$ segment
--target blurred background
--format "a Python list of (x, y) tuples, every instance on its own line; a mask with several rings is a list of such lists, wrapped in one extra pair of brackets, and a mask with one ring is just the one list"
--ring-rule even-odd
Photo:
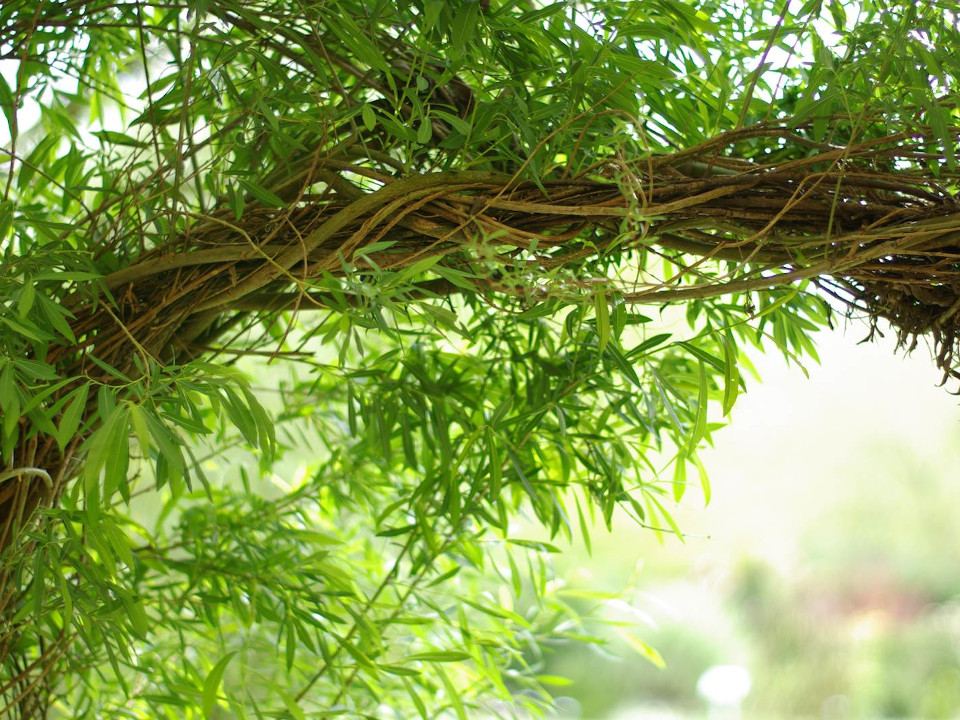
[[(960, 718), (960, 411), (955, 380), (944, 388), (923, 344), (908, 357), (896, 352), (892, 333), (876, 342), (857, 344), (869, 333), (865, 325), (853, 323), (817, 338), (821, 364), (807, 359), (804, 371), (775, 354), (752, 357), (763, 382), (751, 380), (732, 413), (732, 423), (714, 434), (715, 448), (701, 454), (714, 488), (709, 507), (688, 494), (674, 516), (687, 535), (684, 543), (666, 533), (661, 541), (626, 517), (617, 518), (612, 536), (598, 525), (592, 536), (592, 556), (578, 543), (555, 558), (570, 604), (608, 620), (600, 632), (610, 641), (601, 647), (558, 646), (548, 655), (545, 673), (571, 678), (572, 684), (555, 688), (564, 717), (611, 720), (663, 720), (697, 718)], [(627, 634), (650, 644), (664, 660), (663, 670), (644, 656)], [(600, 597), (606, 592), (625, 592), (620, 601)]]

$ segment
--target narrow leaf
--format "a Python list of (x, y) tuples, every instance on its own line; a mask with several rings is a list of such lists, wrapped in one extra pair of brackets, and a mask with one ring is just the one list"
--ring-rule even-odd
[(202, 707), (205, 718), (210, 718), (213, 714), (214, 709), (216, 705), (219, 689), (223, 675), (229, 663), (236, 654), (236, 651), (232, 651), (219, 660), (211, 670), (204, 682), (202, 693)]

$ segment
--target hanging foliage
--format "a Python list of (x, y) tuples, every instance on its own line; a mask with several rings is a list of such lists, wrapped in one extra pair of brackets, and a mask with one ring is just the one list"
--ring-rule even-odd
[[(776, 347), (790, 362), (817, 354), (811, 336), (838, 311), (892, 323), (903, 345), (929, 335), (945, 377), (953, 376), (960, 323), (960, 211), (957, 198), (957, 13), (937, 5), (809, 2), (796, 12), (769, 2), (365, 2), (42, 2), (0, 5), (0, 101), (6, 125), (0, 168), (0, 695), (2, 716), (261, 717), (470, 717), (478, 713), (543, 711), (557, 679), (539, 675), (545, 649), (558, 642), (599, 642), (580, 603), (552, 578), (549, 558), (564, 538), (585, 541), (596, 518), (611, 526), (618, 511), (658, 533), (682, 534), (670, 514), (692, 485), (709, 502), (710, 482), (698, 455), (745, 388), (746, 350)], [(639, 652), (661, 665), (657, 652), (634, 637)]]

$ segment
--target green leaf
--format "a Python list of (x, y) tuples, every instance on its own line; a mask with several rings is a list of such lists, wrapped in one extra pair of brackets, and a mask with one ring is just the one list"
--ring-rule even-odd
[(361, 116), (364, 125), (368, 131), (374, 131), (377, 122), (375, 112), (369, 104), (363, 104), (361, 108)]
[(663, 343), (671, 337), (672, 333), (660, 333), (652, 336), (646, 339), (635, 347), (631, 349), (627, 356), (629, 360), (634, 361), (646, 353), (653, 348)]
[(123, 599), (124, 605), (127, 611), (127, 616), (131, 626), (136, 636), (142, 639), (146, 639), (149, 632), (149, 623), (142, 599), (138, 597), (129, 598), (125, 597)]
[(460, 651), (433, 651), (414, 654), (403, 658), (405, 662), (417, 661), (430, 662), (459, 662), (473, 658), (470, 654)]
[(739, 392), (740, 379), (737, 361), (737, 354), (733, 340), (729, 333), (721, 337), (721, 341), (724, 352), (724, 382), (723, 415), (728, 416), (735, 403)]
[(674, 461), (674, 472), (672, 485), (674, 501), (680, 502), (684, 496), (687, 484), (686, 473), (686, 458), (682, 453), (677, 455)]
[(439, 676), (444, 687), (447, 698), (456, 714), (459, 720), (468, 720), (463, 703), (461, 698), (460, 693), (450, 680), (446, 673), (440, 667), (436, 667), (436, 671)]
[(2, 200), (0, 203), (0, 241), (4, 241), (13, 225), (14, 219), (15, 204), (9, 200)]
[(799, 294), (799, 288), (794, 288), (776, 300), (766, 305), (755, 315), (755, 319), (765, 316), (774, 312), (792, 300)]
[(143, 409), (138, 405), (134, 403), (129, 403), (128, 408), (129, 416), (140, 447), (141, 455), (147, 459), (150, 455), (150, 433)]
[(383, 664), (381, 663), (376, 666), (381, 670), (389, 674), (399, 676), (405, 676), (409, 677), (422, 675), (420, 671), (415, 669), (406, 667), (401, 665), (391, 664)]
[(379, 241), (358, 248), (354, 253), (354, 259), (366, 256), (370, 254), (384, 251), (396, 245), (396, 241)]
[(58, 445), (62, 451), (74, 436), (80, 423), (83, 412), (86, 406), (89, 387), (89, 383), (85, 383), (69, 394), (61, 417), (57, 435)]
[(697, 469), (702, 491), (704, 495), (704, 506), (709, 505), (712, 495), (711, 485), (708, 474), (698, 455), (694, 454), (690, 459), (693, 461)]
[(245, 204), (245, 201), (243, 193), (237, 191), (236, 185), (230, 184), (227, 189), (227, 195), (228, 203), (233, 214), (234, 220), (238, 220), (242, 217)]
[(0, 111), (2, 111), (7, 121), (10, 136), (14, 136), (16, 125), (16, 110), (13, 93), (9, 85), (0, 73)]
[(0, 323), (4, 324), (14, 332), (27, 339), (42, 342), (52, 341), (55, 337), (44, 331), (28, 320), (22, 319), (18, 320), (8, 316), (0, 316)]
[(623, 354), (615, 344), (607, 344), (605, 355), (612, 358), (619, 369), (634, 386), (641, 390), (644, 390), (642, 383), (631, 363)]
[(288, 673), (292, 670), (294, 664), (297, 645), (297, 637), (296, 635), (297, 629), (292, 619), (289, 616), (286, 621), (285, 630), (286, 634), (284, 646), (285, 646), (285, 666)]
[(113, 415), (116, 419), (111, 424), (106, 442), (110, 448), (104, 463), (104, 473), (103, 498), (109, 502), (117, 489), (121, 490), (125, 498), (129, 503), (129, 495), (126, 487), (129, 462), (129, 413), (128, 406), (124, 405), (116, 407)]
[(704, 363), (701, 360), (698, 364), (698, 371), (699, 384), (695, 421), (689, 444), (689, 449), (692, 453), (706, 433), (707, 423), (708, 395), (708, 381)]
[(150, 436), (157, 445), (159, 451), (157, 478), (157, 486), (161, 488), (168, 479), (175, 484), (183, 477), (185, 470), (184, 458), (176, 434), (158, 418), (152, 414), (145, 413), (144, 417), (150, 430)]
[(60, 588), (60, 595), (64, 605), (63, 613), (65, 626), (71, 625), (73, 618), (73, 601), (71, 589), (65, 577), (61, 573), (58, 577)]
[(202, 708), (205, 718), (210, 719), (213, 715), (216, 706), (219, 689), (225, 670), (232, 659), (237, 653), (235, 650), (224, 655), (214, 666), (208, 674), (204, 682), (202, 692)]
[(451, 30), (451, 45), (455, 55), (460, 56), (464, 54), (468, 44), (472, 41), (477, 29), (478, 2), (466, 2), (458, 7)]
[(384, 285), (388, 289), (400, 286), (404, 283), (423, 274), (435, 266), (441, 258), (438, 254), (430, 257), (421, 258), (408, 267), (390, 277)]
[(427, 145), (430, 141), (432, 137), (432, 125), (429, 120), (425, 119), (421, 121), (421, 122), (417, 131), (417, 142), (423, 145)]
[(21, 320), (26, 318), (33, 306), (36, 295), (34, 286), (28, 278), (22, 287), (17, 303), (17, 312)]
[(24, 375), (35, 380), (56, 380), (58, 377), (54, 368), (45, 363), (24, 358), (18, 358), (13, 361), (15, 367)]
[(610, 338), (610, 320), (609, 309), (605, 293), (601, 292), (594, 293), (594, 303), (599, 341), (599, 350), (602, 354)]
[[(101, 496), (107, 500), (113, 491), (125, 479), (125, 471), (128, 460), (127, 433), (128, 412), (126, 407), (115, 404), (109, 415), (87, 441), (87, 458), (83, 473), (85, 495), (92, 512), (96, 513), (99, 509)], [(100, 484), (101, 474), (105, 470), (104, 490), (102, 494)], [(118, 477), (122, 472), (124, 477)]]
[(146, 147), (147, 143), (120, 132), (108, 130), (99, 130), (91, 133), (103, 142), (117, 145), (138, 148)]
[(553, 553), (562, 553), (561, 549), (552, 544), (543, 541), (509, 538), (507, 543), (542, 552)]
[(626, 641), (629, 646), (659, 669), (664, 669), (667, 665), (658, 651), (642, 640), (627, 632), (623, 632), (619, 635)]
[(425, 705), (417, 693), (412, 683), (403, 676), (402, 681), (406, 689), (408, 694), (417, 710), (422, 720), (429, 720), (430, 716)]
[(39, 296), (36, 299), (43, 314), (56, 331), (71, 343), (76, 343), (76, 338), (66, 318), (71, 317), (71, 313), (67, 309), (45, 297)]
[(281, 208), (286, 206), (284, 200), (271, 191), (259, 185), (244, 179), (238, 177), (237, 181), (242, 187), (256, 199), (268, 207), (272, 207)]
[(572, 685), (573, 681), (569, 678), (556, 675), (536, 675), (533, 679), (537, 682), (544, 685), (548, 685), (556, 687), (566, 687)]
[(450, 113), (438, 110), (433, 110), (433, 114), (439, 119), (448, 124), (455, 130), (465, 136), (470, 136), (472, 128), (469, 122)]
[(699, 360), (709, 365), (721, 373), (724, 373), (726, 369), (723, 361), (693, 344), (686, 341), (680, 341), (675, 344), (685, 349)]
[(369, 33), (364, 31), (350, 16), (348, 12), (339, 12), (337, 16), (337, 21), (326, 25), (362, 62), (375, 69), (385, 73), (389, 72), (388, 65), (376, 43), (375, 39)]

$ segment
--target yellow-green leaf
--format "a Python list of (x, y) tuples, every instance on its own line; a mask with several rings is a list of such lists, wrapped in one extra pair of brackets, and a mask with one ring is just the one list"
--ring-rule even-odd
[(597, 324), (597, 328), (599, 339), (599, 351), (602, 353), (610, 339), (610, 320), (609, 309), (605, 293), (601, 292), (597, 292), (594, 296), (594, 301)]
[(202, 693), (202, 709), (205, 717), (210, 719), (216, 705), (219, 689), (223, 675), (229, 663), (236, 654), (236, 650), (222, 657), (211, 670), (204, 682)]
[(665, 668), (666, 664), (659, 652), (650, 645), (629, 633), (623, 632), (621, 635), (628, 645), (658, 668), (661, 669)]
[(690, 439), (689, 447), (691, 451), (695, 449), (706, 432), (707, 418), (708, 390), (708, 382), (704, 363), (701, 359), (698, 364), (699, 368), (699, 388), (695, 422), (693, 432)]

